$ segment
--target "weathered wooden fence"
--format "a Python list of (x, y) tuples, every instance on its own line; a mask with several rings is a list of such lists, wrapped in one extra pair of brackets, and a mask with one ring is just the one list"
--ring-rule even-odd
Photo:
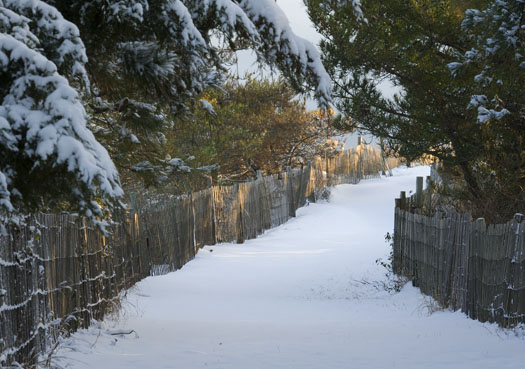
[[(394, 241), (394, 273), (408, 277), (424, 293), (433, 297), (444, 306), (463, 311), (470, 317), (482, 321), (496, 322), (502, 326), (509, 327), (525, 322), (525, 216), (518, 214), (506, 224), (487, 225), (483, 219), (471, 220), (470, 213), (460, 214), (450, 209), (432, 210), (432, 198), (430, 192), (417, 191), (412, 197), (406, 197), (402, 191), (400, 198), (396, 199)], [(418, 188), (421, 187), (423, 177), (418, 177)]]
[(92, 319), (101, 319), (110, 310), (117, 309), (120, 293), (147, 276), (161, 274), (176, 270), (193, 258), (200, 247), (221, 242), (242, 242), (260, 235), (264, 230), (280, 225), (295, 215), (296, 209), (309, 201), (315, 201), (320, 190), (326, 186), (342, 183), (356, 183), (363, 178), (377, 176), (383, 165), (379, 149), (361, 145), (330, 160), (319, 160), (300, 169), (289, 169), (282, 174), (261, 177), (254, 181), (226, 187), (215, 187), (188, 195), (147, 199), (143, 196), (134, 196), (129, 213), (115, 215), (110, 235), (105, 236), (82, 218), (70, 215), (37, 214), (33, 216), (25, 228), (0, 236), (0, 363), (2, 367), (19, 363), (35, 363), (40, 355), (55, 342), (58, 336), (89, 325)]

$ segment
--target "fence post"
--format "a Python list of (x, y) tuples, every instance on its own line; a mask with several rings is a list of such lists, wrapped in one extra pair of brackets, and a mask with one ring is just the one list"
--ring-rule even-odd
[(217, 220), (216, 199), (215, 201), (216, 193), (216, 187), (212, 185), (211, 190), (211, 199), (212, 211), (211, 215), (212, 215), (211, 225), (212, 229), (211, 231), (213, 235), (213, 243), (214, 245), (218, 243), (218, 235), (217, 231), (218, 229)]
[(523, 274), (523, 272), (517, 272), (523, 270), (520, 264), (520, 257), (522, 253), (521, 248), (522, 250), (520, 235), (523, 231), (520, 227), (525, 215), (520, 213), (516, 213), (513, 218), (513, 220), (507, 223), (508, 227), (507, 232), (514, 235), (513, 244), (509, 245), (509, 254), (507, 257), (510, 262), (507, 269), (505, 298), (504, 315), (504, 327), (512, 327), (517, 325), (523, 317), (523, 313), (520, 308), (520, 289), (522, 277), (518, 274)]
[(400, 206), (399, 206), (402, 210), (406, 210), (407, 206), (406, 201), (406, 193), (405, 191), (401, 191), (399, 200)]
[[(308, 194), (307, 198), (309, 202), (314, 203), (315, 203), (316, 199), (315, 198), (315, 171), (313, 170), (313, 166), (311, 162), (309, 160), (307, 167), (308, 176), (308, 180), (307, 184), (306, 191), (309, 191)], [(312, 183), (313, 181), (314, 185), (312, 187)]]
[(427, 184), (426, 203), (425, 205), (427, 214), (430, 215), (432, 214), (432, 190), (431, 186), (432, 180), (430, 176), (427, 176), (426, 179)]
[(292, 171), (290, 166), (287, 166), (286, 169), (287, 191), (288, 195), (289, 209), (289, 216), (291, 217), (295, 217), (296, 215), (295, 202), (294, 195), (294, 191), (292, 179)]
[(244, 213), (243, 215), (244, 209), (244, 204), (243, 204), (245, 199), (240, 196), (244, 196), (244, 191), (241, 192), (241, 185), (238, 183), (236, 183), (235, 186), (237, 192), (238, 202), (238, 207), (237, 212), (238, 210), (237, 219), (237, 238), (236, 243), (240, 244), (244, 243), (245, 239), (244, 226)]
[(297, 202), (297, 208), (304, 206), (306, 203), (306, 191), (309, 179), (309, 166), (308, 164), (302, 168), (301, 173), (299, 189), (298, 197)]
[(423, 193), (423, 177), (419, 176), (416, 179), (416, 208), (420, 209), (422, 207)]
[(382, 175), (387, 175), (386, 171), (388, 171), (388, 176), (393, 176), (393, 174), (388, 162), (388, 161), (384, 146), (384, 141), (382, 137), (380, 140), (380, 152), (382, 164)]
[(363, 155), (364, 151), (363, 149), (362, 138), (360, 135), (358, 139), (359, 145), (357, 148), (358, 156), (358, 182), (360, 182), (363, 178), (364, 180), (364, 174)]

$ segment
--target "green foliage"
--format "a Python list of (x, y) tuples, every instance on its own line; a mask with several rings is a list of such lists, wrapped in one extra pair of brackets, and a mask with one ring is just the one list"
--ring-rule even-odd
[(514, 211), (525, 212), (525, 92), (523, 88), (525, 81), (525, 29), (524, 25), (525, 2), (521, 0), (492, 1), (489, 6), (481, 10), (469, 9), (461, 27), (472, 43), (472, 48), (463, 54), (453, 66), (455, 78), (471, 78), (468, 94), (471, 98), (468, 108), (473, 114), (477, 114), (477, 122), (481, 125), (482, 135), (479, 144), (483, 151), (483, 157), (473, 165), (474, 174), (480, 180), (484, 202), (474, 202), (475, 212), (486, 216), (493, 222), (506, 222)]
[[(254, 176), (257, 170), (267, 173), (278, 173), (286, 166), (300, 166), (313, 159), (317, 155), (334, 155), (338, 149), (338, 145), (329, 139), (336, 133), (330, 126), (328, 117), (321, 116), (319, 112), (306, 112), (304, 104), (295, 99), (295, 92), (285, 81), (259, 81), (249, 77), (243, 83), (233, 80), (228, 81), (220, 90), (210, 90), (202, 95), (202, 100), (195, 104), (192, 114), (176, 122), (173, 131), (167, 136), (171, 150), (179, 155), (195, 156), (194, 162), (196, 167), (218, 164), (220, 168), (218, 173), (221, 177), (236, 180)], [(213, 112), (205, 107), (209, 104), (213, 107)]]
[[(87, 60), (86, 68), (91, 82), (91, 92), (84, 95), (91, 125), (97, 137), (109, 151), (122, 176), (123, 184), (143, 182), (146, 186), (164, 184), (177, 173), (178, 183), (185, 182), (184, 189), (202, 177), (168, 164), (172, 158), (191, 159), (188, 148), (194, 146), (194, 136), (201, 136), (200, 130), (207, 130), (200, 124), (199, 99), (203, 92), (219, 88), (223, 85), (227, 67), (233, 60), (233, 51), (251, 48), (256, 54), (259, 62), (279, 69), (297, 92), (312, 91), (325, 105), (330, 97), (329, 79), (320, 61), (320, 57), (313, 46), (304, 40), (297, 38), (280, 16), (280, 11), (272, 0), (210, 0), (166, 0), (158, 1), (136, 0), (49, 0), (61, 13), (78, 27), (86, 48)], [(190, 144), (177, 140), (176, 146), (166, 146), (166, 137), (180, 137), (180, 129), (196, 131), (188, 137)], [(258, 144), (256, 137), (243, 136), (245, 141), (236, 139), (237, 149), (244, 152)], [(233, 137), (241, 137), (246, 131), (231, 124), (227, 128)], [(202, 152), (209, 151), (208, 157), (213, 158), (217, 148), (207, 147)], [(227, 146), (225, 142), (216, 142), (219, 148)], [(236, 153), (232, 156), (245, 155)], [(185, 164), (194, 167), (193, 163)]]
[[(390, 149), (411, 161), (425, 154), (439, 158), (447, 168), (459, 169), (466, 188), (463, 199), (478, 205), (485, 204), (495, 193), (507, 197), (512, 193), (523, 199), (524, 167), (523, 133), (524, 117), (520, 105), (524, 101), (521, 88), (523, 72), (515, 62), (509, 70), (505, 60), (511, 57), (511, 53), (522, 54), (519, 41), (494, 58), (477, 54), (480, 58), (468, 64), (465, 60), (473, 49), (478, 48), (498, 30), (498, 25), (487, 28), (494, 18), (488, 15), (485, 23), (473, 27), (463, 24), (468, 8), (485, 8), (492, 2), (480, 0), (459, 1), (451, 0), (397, 0), (387, 1), (361, 0), (361, 9), (365, 18), (357, 16), (352, 5), (334, 1), (306, 0), (310, 17), (325, 39), (321, 44), (326, 68), (334, 81), (334, 95), (338, 109), (344, 114), (356, 120), (361, 128), (385, 140)], [(472, 96), (486, 93), (494, 108), (486, 121), (478, 121), (478, 111), (472, 108)], [(492, 212), (498, 212), (499, 216), (507, 217), (516, 211), (525, 210), (521, 201), (515, 202), (506, 201), (505, 209), (484, 209), (478, 216), (488, 216)], [(393, 84), (399, 91), (391, 100), (381, 94), (381, 83), (386, 80)], [(488, 76), (493, 83), (486, 85), (478, 83), (480, 70), (486, 70), (490, 63)], [(512, 115), (502, 117), (502, 108), (512, 107)], [(453, 67), (462, 62), (465, 66), (455, 73)], [(516, 83), (507, 83), (515, 77)]]

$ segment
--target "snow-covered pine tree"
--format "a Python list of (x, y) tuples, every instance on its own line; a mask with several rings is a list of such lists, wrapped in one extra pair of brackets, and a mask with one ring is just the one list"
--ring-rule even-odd
[(65, 20), (55, 8), (39, 0), (0, 0), (0, 209), (3, 224), (17, 214), (39, 209), (58, 207), (58, 201), (64, 201), (96, 222), (102, 215), (102, 207), (115, 203), (122, 194), (116, 169), (107, 152), (96, 140), (93, 134), (86, 126), (86, 113), (81, 102), (77, 89), (88, 84), (87, 74), (84, 66), (87, 60), (85, 49), (76, 26)]
[(157, 134), (169, 124), (171, 115), (180, 113), (205, 89), (218, 85), (222, 80), (229, 51), (252, 47), (261, 61), (280, 69), (298, 91), (313, 90), (320, 102), (325, 104), (330, 100), (331, 84), (315, 47), (292, 32), (283, 13), (272, 0), (0, 0), (1, 33), (0, 58), (2, 69), (0, 124), (0, 199), (3, 213), (8, 214), (15, 210), (24, 211), (57, 205), (62, 200), (93, 218), (101, 213), (97, 199), (107, 206), (122, 194), (116, 170), (106, 151), (86, 128), (86, 122), (117, 161), (124, 155), (118, 146), (123, 142), (147, 146), (147, 141), (162, 144), (162, 134)]
[[(93, 76), (111, 80), (129, 77), (148, 80), (157, 96), (170, 97), (171, 107), (178, 108), (185, 104), (185, 98), (194, 96), (217, 81), (225, 61), (222, 51), (226, 48), (233, 50), (251, 48), (255, 50), (261, 61), (278, 68), (293, 81), (298, 89), (307, 90), (314, 87), (316, 96), (325, 104), (330, 99), (331, 83), (323, 68), (317, 51), (311, 43), (295, 35), (291, 30), (284, 14), (273, 0), (164, 0), (158, 1), (136, 0), (50, 0), (67, 18), (79, 26), (82, 38), (86, 45), (89, 58), (89, 71)], [(144, 50), (151, 58), (144, 58)]]
[(524, 22), (525, 0), (499, 0), (491, 2), (487, 8), (482, 10), (474, 9), (468, 9), (462, 25), (463, 29), (474, 42), (474, 47), (463, 54), (460, 61), (449, 65), (453, 73), (459, 73), (461, 68), (471, 73), (475, 73), (473, 80), (473, 90), (478, 93), (473, 94), (469, 108), (477, 108), (478, 116), (478, 122), (485, 123), (490, 120), (498, 120), (511, 113), (510, 108), (516, 114), (525, 107), (525, 100), (516, 98), (515, 89), (521, 90), (525, 68), (525, 26)]
[(164, 178), (162, 171), (165, 155), (160, 131), (170, 130), (173, 115), (185, 114), (191, 104), (198, 103), (198, 97), (205, 89), (218, 87), (224, 80), (226, 63), (231, 62), (232, 51), (249, 48), (255, 51), (259, 61), (280, 69), (297, 91), (313, 90), (320, 102), (326, 104), (330, 98), (331, 82), (322, 65), (316, 47), (292, 32), (284, 15), (273, 0), (164, 0), (158, 1), (136, 0), (49, 0), (66, 18), (78, 25), (82, 39), (86, 46), (88, 58), (87, 68), (93, 87), (88, 112), (94, 117), (91, 121), (97, 136), (109, 150), (119, 168), (139, 168), (134, 165), (141, 162), (140, 170), (148, 175), (158, 173), (154, 180)]
[(478, 144), (482, 147), (484, 155), (480, 157), (474, 168), (475, 173), (483, 183), (486, 212), (490, 212), (490, 217), (497, 222), (507, 221), (516, 212), (525, 212), (525, 91), (523, 87), (525, 83), (525, 0), (493, 0), (483, 9), (468, 9), (461, 28), (474, 45), (467, 51), (461, 54), (457, 61), (449, 64), (452, 74), (457, 78), (468, 78), (470, 82), (469, 88), (464, 91), (471, 98), (467, 108), (477, 119), (477, 123), (481, 126), (482, 138)]

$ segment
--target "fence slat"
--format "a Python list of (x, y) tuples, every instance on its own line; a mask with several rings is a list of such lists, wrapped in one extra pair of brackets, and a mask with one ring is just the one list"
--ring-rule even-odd
[(414, 285), (420, 287), (422, 292), (432, 296), (443, 305), (462, 311), (472, 318), (482, 321), (496, 322), (502, 326), (509, 327), (525, 322), (525, 222), (520, 214), (506, 224), (486, 225), (483, 219), (472, 221), (469, 213), (459, 214), (453, 211), (437, 212), (432, 216), (422, 215), (422, 206), (417, 206), (420, 200), (406, 199), (407, 207), (402, 199), (396, 201), (394, 229), (394, 271), (411, 279)]

